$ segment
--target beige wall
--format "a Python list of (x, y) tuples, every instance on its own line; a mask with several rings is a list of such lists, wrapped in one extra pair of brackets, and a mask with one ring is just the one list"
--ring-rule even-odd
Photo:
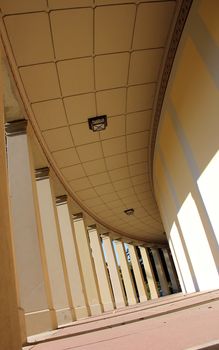
[(218, 270), (219, 266), (219, 252), (218, 248), (219, 236), (219, 217), (218, 213), (219, 203), (219, 139), (218, 135), (219, 125), (219, 46), (219, 23), (217, 14), (219, 13), (219, 1), (195, 0), (193, 4), (177, 53), (167, 90), (158, 131), (154, 162), (154, 183), (156, 195), (181, 284), (182, 290), (188, 292), (218, 288), (219, 282)]

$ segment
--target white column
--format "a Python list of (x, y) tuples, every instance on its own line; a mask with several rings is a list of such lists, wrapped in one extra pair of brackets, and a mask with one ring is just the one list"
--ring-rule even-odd
[(140, 250), (144, 268), (145, 270), (146, 275), (149, 288), (150, 292), (150, 295), (151, 299), (154, 299), (159, 297), (158, 288), (157, 290), (157, 285), (154, 274), (152, 265), (149, 256), (149, 254), (146, 247), (140, 246), (139, 248)]
[(38, 333), (49, 330), (54, 326), (51, 320), (54, 320), (53, 311), (48, 309), (48, 304), (42, 262), (41, 263), (40, 238), (40, 228), (37, 221), (36, 210), (36, 200), (34, 188), (34, 176), (26, 131), (27, 123), (26, 119), (6, 124), (7, 138), (7, 148), (10, 196), (12, 213), (13, 234), (15, 250), (16, 270), (18, 278), (19, 291), (21, 307), (24, 309), (27, 329), (27, 335)]
[(120, 273), (118, 269), (118, 264), (117, 266), (115, 254), (112, 244), (112, 241), (110, 237), (106, 236), (102, 236), (104, 249), (108, 266), (109, 273), (113, 291), (115, 300), (116, 307), (118, 308), (125, 307), (126, 305), (126, 299), (124, 290), (121, 279)]
[(148, 301), (146, 300), (148, 299), (147, 294), (146, 287), (142, 272), (139, 260), (136, 249), (137, 248), (133, 245), (129, 244), (128, 247), (132, 265), (133, 270), (135, 278), (139, 296), (140, 302)]
[(72, 300), (73, 305), (75, 314), (77, 319), (83, 318), (89, 316), (89, 311), (87, 299), (83, 277), (80, 263), (79, 256), (77, 249), (75, 234), (68, 203), (66, 195), (55, 198), (56, 202), (61, 234), (62, 243), (64, 251), (65, 259)]
[(166, 249), (162, 249), (164, 257), (168, 271), (170, 279), (172, 286), (173, 292), (178, 292), (179, 290), (177, 278), (173, 265), (172, 266), (173, 262), (171, 260), (169, 251)]
[(170, 294), (170, 293), (167, 280), (166, 277), (163, 266), (158, 249), (153, 248), (151, 249), (153, 257), (157, 272), (161, 288), (162, 294), (162, 296)]
[(90, 241), (91, 248), (96, 270), (99, 285), (101, 298), (102, 300), (104, 311), (109, 311), (114, 309), (114, 305), (113, 296), (110, 283), (109, 278), (108, 272), (106, 268), (106, 264), (103, 253), (101, 240), (96, 228), (96, 225), (92, 226), (94, 227), (89, 227), (88, 230)]
[(134, 285), (130, 270), (128, 263), (126, 254), (123, 243), (119, 241), (115, 241), (115, 245), (118, 255), (120, 266), (122, 272), (123, 280), (125, 287), (127, 297), (129, 306), (130, 305), (133, 305), (137, 303), (137, 299)]
[(49, 177), (49, 169), (47, 168), (36, 169), (36, 181), (39, 206), (42, 228), (44, 242), (50, 283), (54, 307), (57, 316), (58, 324), (60, 325), (72, 322), (73, 318), (73, 314), (70, 308), (68, 296), (66, 287), (68, 287), (68, 282), (65, 273), (63, 263), (63, 257), (61, 253), (60, 231), (57, 214), (54, 195), (53, 194)]
[(103, 307), (102, 307), (100, 295), (94, 263), (91, 253), (91, 249), (89, 244), (88, 235), (87, 231), (84, 224), (83, 217), (80, 213), (74, 220), (74, 225), (76, 238), (80, 259), (83, 274), (86, 290), (89, 305), (91, 313), (91, 315), (98, 315), (102, 313)]

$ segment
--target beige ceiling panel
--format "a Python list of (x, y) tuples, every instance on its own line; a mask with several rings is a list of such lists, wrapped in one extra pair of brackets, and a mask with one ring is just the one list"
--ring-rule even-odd
[(99, 213), (101, 214), (103, 210), (104, 211), (105, 211), (109, 208), (104, 204), (100, 204), (102, 205), (95, 206), (93, 209), (94, 212)]
[(150, 191), (150, 186), (147, 184), (142, 184), (134, 186), (134, 191), (135, 189), (136, 194), (145, 192), (146, 191)]
[(108, 202), (107, 205), (108, 207), (112, 208), (123, 207), (124, 206), (122, 201), (120, 200), (115, 200), (117, 201)]
[(108, 170), (111, 170), (127, 166), (127, 157), (126, 153), (122, 154), (121, 154), (105, 158), (106, 165)]
[(88, 177), (83, 177), (85, 178), (82, 178), (74, 180), (69, 183), (71, 188), (72, 188), (74, 192), (75, 191), (83, 190), (87, 189), (91, 187), (91, 185), (88, 179), (86, 178)]
[(96, 90), (100, 90), (112, 88), (119, 87), (123, 86), (127, 84), (128, 76), (129, 53), (118, 53), (120, 54), (103, 55), (95, 57), (95, 72)]
[(128, 167), (124, 167), (124, 168), (115, 169), (111, 171), (109, 171), (110, 176), (112, 180), (112, 181), (116, 181), (130, 177), (129, 176), (129, 171)]
[(130, 165), (146, 161), (148, 160), (148, 149), (146, 148), (138, 150), (135, 151), (129, 152), (128, 153), (128, 161), (129, 165)]
[(132, 187), (132, 184), (130, 179), (128, 178), (126, 179), (125, 179), (118, 181), (114, 182), (113, 185), (117, 191), (122, 190), (127, 188)]
[(122, 199), (126, 197), (128, 197), (135, 194), (133, 188), (131, 187), (123, 190), (118, 191), (118, 196)]
[(134, 177), (132, 177), (131, 181), (132, 179), (132, 184), (135, 185), (142, 184), (147, 182), (147, 180), (144, 174), (143, 175), (139, 175)]
[(99, 142), (97, 142), (92, 144), (80, 146), (77, 147), (77, 151), (81, 161), (84, 162), (95, 160), (101, 158), (103, 156), (101, 147)]
[(80, 163), (80, 161), (75, 148), (70, 148), (60, 151), (54, 152), (52, 155), (57, 164), (60, 168), (69, 166)]
[(54, 99), (56, 100), (51, 100), (32, 104), (32, 108), (36, 119), (39, 126), (41, 130), (44, 130), (52, 128), (56, 128), (67, 125), (67, 121), (64, 108), (63, 103), (61, 99)]
[(125, 116), (115, 116), (117, 117), (112, 117), (108, 118), (107, 123), (108, 124), (105, 130), (104, 130), (100, 133), (100, 137), (102, 140), (116, 137), (120, 136), (125, 135)]
[(91, 56), (93, 52), (93, 9), (89, 8), (85, 9), (80, 9), (57, 11), (52, 11), (50, 15), (56, 58), (61, 60), (70, 58), (87, 56)]
[(147, 147), (148, 146), (149, 136), (149, 132), (145, 131), (147, 132), (141, 132), (133, 134), (127, 135), (127, 150), (130, 151)]
[(84, 7), (93, 6), (93, 0), (48, 0), (49, 7), (52, 9), (56, 9), (71, 8)]
[(133, 3), (136, 1), (134, 0), (95, 0), (95, 4), (98, 5), (103, 5), (116, 4), (129, 3)]
[(106, 114), (108, 116), (114, 116), (121, 115), (125, 113), (126, 101), (126, 91), (125, 87), (120, 89), (116, 89), (98, 92), (97, 91), (96, 97), (97, 95), (97, 109), (98, 115), (102, 115)]
[(141, 163), (137, 164), (129, 166), (129, 168), (131, 176), (135, 176), (143, 174), (145, 174), (147, 169), (147, 163)]
[[(173, 15), (175, 5), (175, 1), (163, 1), (165, 2), (144, 3), (139, 5), (138, 8), (134, 36), (133, 45), (133, 49), (145, 49), (150, 48), (161, 47), (165, 46), (171, 23)], [(144, 33), (144, 35), (141, 34)]]
[(88, 118), (91, 117), (96, 116), (96, 112), (95, 95), (94, 93), (88, 93), (90, 94), (85, 94), (64, 98), (64, 103), (66, 110), (68, 120), (70, 124), (75, 124), (85, 122), (87, 122)]
[(51, 37), (50, 32), (49, 19), (47, 13), (33, 13), (29, 14), (19, 15), (6, 17), (4, 21), (6, 25), (7, 31), (12, 47), (15, 57), (18, 66), (27, 65), (51, 61), (54, 57)]
[(89, 199), (96, 198), (97, 196), (96, 192), (91, 188), (84, 190), (77, 192), (76, 192), (78, 196), (80, 199), (85, 201)]
[(126, 150), (125, 137), (117, 137), (119, 138), (115, 138), (107, 140), (102, 141), (102, 143), (104, 155), (106, 157), (117, 154), (126, 152)]
[(95, 53), (98, 54), (127, 51), (131, 49), (132, 34), (133, 30), (135, 15), (135, 5), (121, 5), (117, 6), (97, 7), (95, 10)]
[(137, 196), (140, 201), (142, 201), (147, 199), (148, 192), (141, 192), (143, 193), (138, 193)]
[(123, 198), (123, 201), (127, 207), (131, 208), (135, 208), (134, 209), (140, 206), (140, 201), (139, 203), (137, 196), (135, 195), (134, 195), (127, 197)]
[(133, 112), (150, 109), (152, 108), (154, 99), (155, 91), (156, 84), (152, 83), (151, 84), (132, 86), (128, 88), (127, 110), (129, 112)]
[(0, 5), (1, 8), (3, 13), (6, 14), (19, 13), (32, 12), (39, 11), (43, 11), (47, 9), (47, 1), (45, 0), (21, 0), (17, 1), (13, 0), (1, 0)]
[(100, 173), (102, 174), (98, 174), (89, 176), (89, 179), (93, 186), (96, 186), (106, 184), (110, 182), (110, 179), (108, 173)]
[(62, 169), (62, 172), (65, 177), (67, 180), (68, 181), (84, 177), (85, 175), (85, 173), (81, 164), (78, 164), (73, 166), (67, 167)]
[(75, 95), (81, 93), (85, 93), (93, 91), (94, 87), (93, 67), (93, 63), (92, 58), (80, 58), (82, 59), (77, 59), (62, 61), (57, 63), (61, 86), (63, 96)]
[(56, 68), (54, 63), (47, 63), (43, 64), (20, 68), (19, 71), (21, 75), (22, 80), (30, 102), (36, 102), (51, 99), (60, 98), (60, 91), (57, 73)]
[(97, 198), (99, 197), (95, 198), (89, 199), (85, 201), (85, 205), (92, 208), (93, 210), (93, 207), (100, 205), (103, 205), (103, 200), (102, 202), (101, 198)]
[(119, 199), (116, 193), (114, 191), (113, 193), (107, 194), (101, 196), (102, 200), (107, 203), (112, 201), (117, 200)]
[(46, 131), (43, 132), (43, 136), (51, 152), (64, 149), (67, 148), (69, 148), (73, 146), (72, 138), (68, 127), (62, 127), (64, 128), (53, 129)]
[(95, 187), (95, 191), (100, 195), (103, 196), (101, 195), (107, 194), (113, 192), (114, 192), (114, 188), (113, 188), (112, 184), (106, 184), (104, 185), (103, 185)]
[(103, 211), (101, 213), (101, 218), (107, 218), (113, 215), (113, 212), (112, 211), (108, 209), (109, 210)]
[(96, 160), (84, 163), (83, 164), (84, 169), (87, 175), (92, 175), (105, 172), (106, 170), (104, 159), (100, 159)]
[(72, 125), (70, 128), (73, 138), (75, 145), (79, 145), (91, 143), (96, 142), (99, 140), (99, 136), (97, 132), (93, 132), (93, 131), (89, 129), (88, 123), (80, 123), (82, 124)]
[(146, 110), (148, 111), (144, 111), (135, 113), (127, 114), (126, 119), (126, 130), (127, 134), (148, 130), (150, 126), (151, 121), (152, 111), (150, 110)]
[(148, 83), (149, 82), (154, 82), (158, 80), (158, 76), (163, 56), (163, 49), (154, 49), (152, 50), (136, 51), (131, 54), (130, 68), (129, 73), (129, 84), (131, 85)]

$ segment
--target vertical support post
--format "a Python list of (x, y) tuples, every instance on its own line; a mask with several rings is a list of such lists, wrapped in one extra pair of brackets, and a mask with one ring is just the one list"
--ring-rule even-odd
[(171, 260), (168, 249), (162, 249), (163, 253), (166, 264), (168, 271), (170, 279), (172, 286), (173, 292), (175, 293), (179, 291), (179, 286), (178, 281), (175, 270), (173, 266), (173, 262)]
[(167, 280), (166, 277), (163, 266), (158, 249), (153, 248), (151, 249), (152, 253), (156, 268), (159, 280), (160, 283), (162, 296), (170, 294), (170, 293)]
[(150, 295), (151, 299), (154, 299), (159, 297), (159, 295), (157, 285), (154, 274), (152, 265), (149, 256), (149, 252), (148, 254), (147, 248), (143, 247), (144, 246), (139, 246), (143, 263), (143, 264), (147, 278), (149, 290), (150, 290)]

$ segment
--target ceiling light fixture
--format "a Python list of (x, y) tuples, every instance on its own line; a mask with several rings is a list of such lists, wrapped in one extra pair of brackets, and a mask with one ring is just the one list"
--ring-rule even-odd
[(129, 216), (133, 215), (134, 213), (134, 209), (133, 208), (129, 208), (131, 209), (124, 210), (124, 213)]
[(93, 132), (99, 131), (103, 131), (106, 128), (107, 124), (107, 116), (105, 115), (100, 115), (102, 116), (91, 117), (93, 118), (88, 118), (88, 121), (89, 129), (93, 130)]

